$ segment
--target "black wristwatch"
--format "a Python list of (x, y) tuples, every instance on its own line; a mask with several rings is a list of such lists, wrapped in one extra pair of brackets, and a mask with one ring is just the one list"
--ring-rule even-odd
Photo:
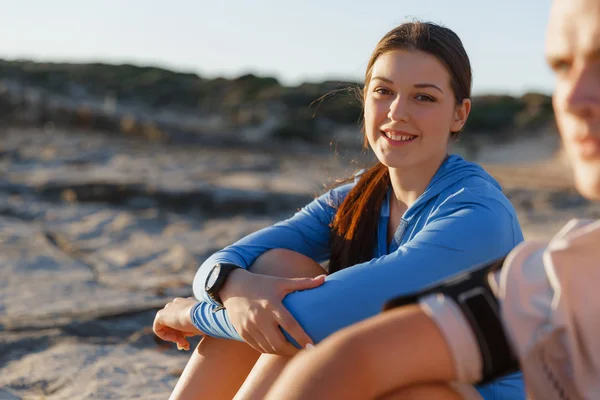
[(224, 285), (229, 275), (233, 270), (241, 268), (240, 266), (230, 263), (217, 263), (212, 269), (209, 274), (206, 280), (205, 285), (205, 289), (208, 295), (217, 303), (222, 306), (222, 302), (219, 296), (219, 292)]

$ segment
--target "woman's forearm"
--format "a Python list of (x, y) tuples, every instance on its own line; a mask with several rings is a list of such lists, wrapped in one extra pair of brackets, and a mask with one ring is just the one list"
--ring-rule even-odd
[(330, 224), (335, 212), (334, 204), (340, 203), (338, 197), (342, 197), (351, 189), (351, 185), (344, 185), (322, 195), (301, 209), (290, 218), (268, 227), (262, 229), (243, 238), (212, 255), (199, 266), (193, 282), (194, 296), (198, 299), (214, 304), (205, 291), (205, 282), (213, 266), (218, 262), (233, 263), (245, 269), (249, 268), (260, 256), (273, 249), (286, 249), (306, 256), (320, 262), (328, 259), (330, 255), (329, 241), (331, 233)]
[[(293, 251), (282, 249), (273, 249), (261, 255), (250, 267), (252, 274), (242, 269), (231, 272), (225, 284), (219, 293), (221, 300), (225, 304), (228, 298), (240, 296), (243, 288), (251, 284), (249, 280), (253, 273), (264, 275), (287, 278), (312, 277), (324, 274), (322, 267), (310, 258)], [(196, 327), (210, 336), (218, 338), (232, 339), (242, 341), (241, 335), (236, 331), (226, 310), (221, 309), (211, 302), (201, 301), (191, 313), (192, 321)], [(298, 345), (292, 338), (287, 336), (291, 343)]]

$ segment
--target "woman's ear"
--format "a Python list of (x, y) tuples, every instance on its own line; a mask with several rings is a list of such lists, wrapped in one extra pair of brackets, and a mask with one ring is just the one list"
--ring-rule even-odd
[(456, 108), (451, 126), (451, 132), (459, 132), (464, 126), (466, 122), (471, 109), (471, 100), (467, 98), (468, 99), (464, 99), (461, 105), (457, 105)]

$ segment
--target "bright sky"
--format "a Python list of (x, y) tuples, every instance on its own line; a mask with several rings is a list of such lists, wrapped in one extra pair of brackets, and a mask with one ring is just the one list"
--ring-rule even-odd
[(0, 58), (23, 58), (48, 61), (96, 61), (160, 66), (183, 71), (195, 72), (204, 77), (233, 77), (250, 72), (263, 76), (274, 76), (285, 84), (332, 79), (360, 80), (371, 52), (380, 38), (399, 23), (416, 18), (440, 23), (454, 30), (461, 38), (470, 57), (474, 71), (474, 93), (497, 93), (520, 94), (526, 91), (552, 92), (553, 78), (544, 60), (544, 39), (550, 0), (300, 0), (101, 0), (0, 0)]

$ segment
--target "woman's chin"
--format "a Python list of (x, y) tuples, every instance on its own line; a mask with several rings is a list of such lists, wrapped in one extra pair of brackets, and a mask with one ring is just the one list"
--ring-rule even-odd
[(404, 157), (396, 155), (390, 155), (388, 154), (378, 158), (381, 163), (387, 167), (397, 169), (403, 168), (405, 169), (415, 164), (411, 161), (410, 157)]

